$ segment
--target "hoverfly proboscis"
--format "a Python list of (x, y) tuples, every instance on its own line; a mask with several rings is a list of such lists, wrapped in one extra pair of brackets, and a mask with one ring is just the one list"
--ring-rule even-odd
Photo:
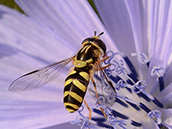
[[(114, 90), (114, 93), (116, 93), (115, 89), (112, 84), (108, 79), (104, 71), (104, 67), (101, 66), (101, 62), (105, 59), (100, 59), (105, 57), (106, 50), (106, 46), (104, 42), (98, 37), (103, 34), (103, 32), (96, 36), (96, 31), (93, 37), (91, 37), (87, 38), (82, 41), (82, 46), (76, 54), (76, 55), (67, 59), (61, 61), (40, 69), (32, 71), (32, 72), (25, 74), (12, 82), (9, 87), (9, 91), (24, 91), (38, 88), (44, 85), (57, 77), (57, 76), (64, 67), (68, 64), (73, 61), (74, 67), (65, 80), (64, 95), (64, 104), (68, 112), (72, 113), (78, 110), (82, 104), (84, 100), (84, 102), (89, 110), (89, 119), (91, 119), (91, 111), (88, 106), (85, 100), (84, 99), (84, 97), (86, 93), (89, 82), (91, 80), (95, 90), (96, 95), (97, 93), (96, 90), (96, 83), (94, 80), (94, 73), (98, 71), (101, 72), (109, 86)], [(98, 100), (98, 94), (97, 96), (97, 98)]]

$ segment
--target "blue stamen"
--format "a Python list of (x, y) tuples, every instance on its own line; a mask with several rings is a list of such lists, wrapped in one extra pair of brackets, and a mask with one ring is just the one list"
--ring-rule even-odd
[(116, 87), (115, 85), (116, 90), (120, 90), (122, 88), (127, 87), (127, 86), (123, 80), (119, 80), (117, 83)]
[(90, 122), (90, 120), (81, 113), (84, 109), (84, 108), (82, 105), (80, 110), (78, 110), (79, 115), (76, 117), (76, 120), (71, 122), (71, 124), (77, 124), (82, 127), (80, 128), (82, 129), (91, 129), (89, 128), (94, 129), (99, 129), (97, 127)]
[(133, 81), (130, 80), (132, 79), (128, 79), (127, 82), (128, 84), (133, 85), (134, 85)]
[(160, 77), (158, 77), (160, 89), (161, 92), (164, 88), (164, 80), (162, 76)]
[(138, 80), (136, 76), (132, 73), (128, 74), (128, 76), (136, 83)]
[(125, 87), (128, 91), (128, 92), (132, 93), (132, 89), (127, 87)]
[(94, 112), (102, 116), (104, 116), (102, 112), (100, 110), (93, 108), (93, 112)]
[(162, 113), (158, 110), (153, 110), (148, 113), (148, 117), (156, 124), (160, 125), (162, 121), (161, 119)]
[(92, 118), (91, 120), (99, 122), (105, 122), (107, 120), (104, 118)]
[(96, 74), (94, 74), (94, 77), (99, 81), (103, 80)]
[(131, 94), (132, 92), (132, 91), (122, 79), (118, 81), (116, 86), (115, 87), (116, 90), (120, 90), (122, 88), (126, 88)]
[(123, 119), (129, 119), (129, 117), (123, 114), (116, 111), (112, 109), (112, 113), (115, 117), (119, 117)]
[(123, 129), (127, 129), (123, 126), (127, 126), (126, 121), (127, 120), (118, 120), (113, 116), (109, 116), (109, 118), (108, 116), (109, 122), (115, 129), (117, 125)]
[[(97, 124), (98, 126), (104, 128), (102, 129), (107, 129), (105, 128), (110, 129), (114, 129), (113, 126), (111, 126), (102, 122), (97, 121)], [(98, 127), (98, 129), (99, 129), (99, 128)]]
[(132, 120), (131, 119), (131, 123), (133, 126), (140, 127), (142, 126), (142, 124)]
[(116, 126), (118, 126), (124, 129), (127, 129), (123, 126), (127, 126), (126, 122), (125, 124), (126, 120), (118, 120), (114, 114), (111, 112), (114, 111), (110, 108), (106, 106), (104, 106), (100, 104), (97, 106), (100, 106), (103, 110), (104, 112), (107, 116), (107, 118), (110, 124), (111, 125), (116, 129)]
[(138, 93), (138, 97), (139, 96), (143, 98), (148, 102), (150, 102), (151, 101), (149, 97), (145, 94), (141, 92), (142, 93)]
[(140, 108), (142, 108), (145, 112), (149, 113), (151, 111), (147, 106), (142, 103), (139, 104)]
[(149, 69), (150, 64), (150, 61), (146, 63), (146, 64)]
[[(108, 77), (114, 82), (116, 83), (120, 80), (122, 79), (117, 75), (115, 76), (109, 75)], [(109, 70), (105, 70), (105, 72), (107, 75), (106, 71), (110, 71)]]
[(136, 56), (140, 63), (145, 64), (147, 64), (149, 62), (149, 58), (147, 57), (148, 56), (143, 53), (139, 52), (137, 53), (131, 53), (131, 56)]
[(127, 103), (129, 103), (132, 107), (138, 111), (140, 111), (140, 109), (137, 105), (133, 103), (128, 101)]
[(165, 126), (165, 125), (161, 123), (162, 124), (158, 124), (158, 127), (161, 129), (171, 129)]
[(142, 92), (146, 86), (146, 82), (143, 80), (138, 81), (132, 88), (133, 88), (133, 89), (137, 94)]
[[(148, 115), (148, 117), (152, 119), (160, 128), (165, 127), (161, 122), (160, 118), (161, 114), (157, 114), (160, 112), (155, 111), (151, 111), (148, 105), (146, 105), (147, 102), (152, 102), (148, 104), (150, 104), (154, 103), (157, 107), (163, 108), (163, 106), (155, 97), (148, 93), (144, 90), (146, 86), (146, 81), (142, 80), (138, 80), (138, 76), (136, 72), (134, 67), (127, 56), (124, 56), (124, 54), (118, 53), (113, 53), (112, 51), (108, 51), (106, 55), (110, 57), (102, 63), (104, 63), (103, 66), (108, 66), (106, 65), (110, 64), (112, 65), (103, 70), (105, 71), (109, 81), (110, 78), (113, 84), (113, 85), (116, 90), (116, 92), (114, 92), (107, 82), (104, 77), (98, 74), (94, 76), (97, 80), (98, 92), (98, 97), (99, 97), (96, 102), (97, 107), (93, 108), (93, 112), (100, 115), (104, 117), (105, 118), (92, 118), (92, 121), (96, 122), (99, 127), (115, 129), (118, 127), (123, 128), (121, 129), (126, 129), (127, 124), (125, 123), (129, 123), (134, 127), (141, 127), (142, 123), (132, 120), (130, 118), (127, 114), (123, 114), (123, 112), (122, 111), (111, 108), (109, 107), (112, 107), (108, 105), (113, 105), (115, 102), (129, 109), (130, 106), (134, 108), (135, 110), (140, 111), (141, 109), (145, 111)], [(164, 82), (163, 78), (162, 73), (163, 68), (158, 66), (154, 66), (151, 72), (152, 77), (154, 75), (158, 76), (160, 88), (161, 92), (164, 88)], [(129, 95), (127, 94), (125, 89), (126, 89), (131, 93), (136, 94), (140, 97), (141, 97), (147, 101), (145, 104), (137, 101), (131, 100), (132, 99), (125, 96)], [(143, 53), (137, 53), (133, 56), (137, 56), (138, 60), (143, 64), (145, 64), (149, 67), (150, 62), (147, 56)], [(81, 116), (80, 120), (82, 120), (82, 127), (85, 128), (91, 127), (90, 125), (90, 121), (79, 112), (80, 116)], [(104, 92), (99, 91), (100, 87), (98, 86), (102, 86), (102, 91)], [(120, 93), (124, 93), (125, 91), (126, 95), (120, 95)], [(124, 65), (128, 65), (126, 70)], [(101, 106), (101, 110), (96, 108)], [(128, 69), (129, 68), (131, 72), (127, 71)], [(95, 98), (97, 97), (94, 95), (94, 99)], [(103, 116), (107, 116), (106, 118)], [(94, 91), (93, 94), (95, 94), (95, 93)], [(141, 99), (138, 100), (142, 101)], [(109, 122), (109, 124), (106, 123)], [(124, 92), (123, 91), (124, 88)]]
[(152, 76), (153, 76), (157, 75), (159, 82), (160, 91), (162, 91), (164, 89), (164, 85), (163, 72), (164, 68), (160, 66), (155, 66), (152, 68), (151, 75)]
[(123, 106), (127, 108), (128, 108), (128, 105), (124, 102), (118, 98), (116, 98), (116, 103), (118, 103)]
[(118, 95), (118, 98), (122, 98), (123, 99), (134, 108), (138, 111), (141, 109), (137, 106), (137, 105), (138, 104), (133, 101), (129, 99), (127, 98), (129, 97), (123, 97)]
[(151, 76), (153, 76), (157, 75), (159, 78), (161, 75), (162, 70), (164, 70), (164, 68), (160, 66), (154, 66), (151, 71)]
[(133, 65), (127, 56), (125, 56), (123, 57), (128, 66), (133, 74), (137, 79), (138, 75)]
[(154, 99), (152, 100), (158, 107), (163, 108), (164, 107), (162, 103), (154, 97)]

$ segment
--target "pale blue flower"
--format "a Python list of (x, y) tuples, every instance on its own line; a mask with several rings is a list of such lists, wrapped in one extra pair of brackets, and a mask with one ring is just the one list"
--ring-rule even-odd
[[(27, 15), (25, 15), (1, 5), (0, 6), (0, 106), (0, 128), (10, 129), (14, 128), (18, 129), (51, 128), (54, 126), (57, 128), (75, 128), (79, 126), (63, 124), (67, 122), (78, 124), (83, 128), (89, 127), (94, 128), (106, 127), (134, 129), (135, 128), (152, 129), (161, 127), (172, 128), (172, 85), (171, 81), (172, 69), (171, 65), (172, 57), (171, 55), (172, 51), (172, 4), (170, 0), (162, 1), (151, 1), (147, 0), (139, 1), (122, 1), (116, 0), (112, 1), (98, 0), (94, 1), (101, 19), (101, 21), (87, 1), (63, 0), (36, 1), (32, 0), (16, 0), (17, 4), (22, 8)], [(109, 78), (113, 83), (117, 92), (117, 100), (108, 103), (108, 106), (103, 104), (95, 104), (100, 100), (104, 101), (104, 98), (100, 96), (98, 100), (92, 99), (93, 94), (89, 95), (88, 92), (85, 99), (93, 110), (92, 118), (91, 122), (88, 118), (88, 111), (84, 108), (75, 113), (71, 114), (66, 111), (63, 105), (63, 92), (64, 78), (68, 75), (63, 72), (58, 80), (36, 90), (23, 92), (9, 92), (8, 87), (11, 82), (18, 77), (23, 74), (33, 70), (61, 60), (73, 56), (81, 46), (81, 42), (85, 38), (93, 36), (95, 30), (98, 32), (104, 32), (101, 38), (106, 44), (109, 51), (108, 56), (113, 57), (103, 63), (110, 63), (113, 65), (105, 70)], [(98, 109), (102, 107), (107, 116), (107, 120)], [(106, 95), (106, 100), (110, 100), (113, 94)], [(118, 80), (113, 79), (119, 76)], [(129, 64), (129, 59), (133, 65)]]

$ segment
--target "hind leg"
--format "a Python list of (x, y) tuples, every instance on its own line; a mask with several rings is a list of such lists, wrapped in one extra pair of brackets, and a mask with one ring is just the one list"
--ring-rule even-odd
[(84, 102), (89, 112), (89, 118), (91, 121), (91, 110), (88, 105), (86, 101), (84, 99)]
[[(93, 84), (96, 96), (96, 99), (98, 99), (97, 89), (96, 88), (96, 84), (93, 78), (91, 76), (91, 80)], [(103, 110), (101, 106), (100, 109), (101, 111), (105, 117), (106, 119), (107, 117), (107, 116)], [(99, 103), (100, 102), (96, 103), (99, 104)]]

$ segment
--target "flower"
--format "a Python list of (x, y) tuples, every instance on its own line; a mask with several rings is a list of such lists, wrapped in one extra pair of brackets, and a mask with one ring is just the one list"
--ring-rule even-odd
[[(49, 127), (61, 124), (66, 122), (73, 121), (73, 123), (83, 123), (82, 127), (90, 126), (93, 128), (99, 126), (110, 128), (140, 128), (147, 129), (149, 128), (172, 127), (171, 90), (172, 92), (171, 76), (172, 69), (170, 66), (172, 57), (171, 54), (172, 47), (171, 42), (171, 23), (172, 19), (170, 10), (172, 6), (171, 1), (111, 1), (95, 0), (95, 4), (99, 13), (102, 23), (87, 1), (52, 1), (16, 0), (17, 4), (24, 10), (27, 15), (25, 15), (1, 5), (0, 8), (0, 55), (1, 59), (0, 68), (0, 83), (1, 89), (0, 106), (0, 128), (42, 128)], [(101, 38), (106, 44), (109, 51), (107, 54), (110, 58), (103, 62), (105, 65), (111, 63), (111, 66), (105, 69), (108, 79), (111, 80), (116, 89), (116, 100), (114, 101), (114, 92), (110, 92), (109, 87), (104, 87), (107, 95), (99, 94), (99, 99), (95, 101), (87, 94), (86, 98), (97, 116), (94, 116), (90, 122), (87, 118), (86, 111), (79, 110), (80, 117), (76, 117), (78, 113), (70, 114), (65, 110), (62, 102), (63, 96), (63, 83), (62, 78), (65, 78), (67, 70), (60, 75), (60, 81), (53, 82), (42, 88), (35, 90), (18, 93), (8, 92), (8, 86), (14, 79), (22, 74), (32, 70), (71, 56), (81, 47), (81, 41), (85, 38), (93, 35), (94, 29), (98, 32), (104, 31), (105, 33)], [(107, 117), (106, 120), (99, 108), (101, 107)], [(94, 97), (95, 93), (90, 94)], [(64, 129), (66, 125), (62, 125)], [(75, 117), (78, 119), (75, 121)]]

